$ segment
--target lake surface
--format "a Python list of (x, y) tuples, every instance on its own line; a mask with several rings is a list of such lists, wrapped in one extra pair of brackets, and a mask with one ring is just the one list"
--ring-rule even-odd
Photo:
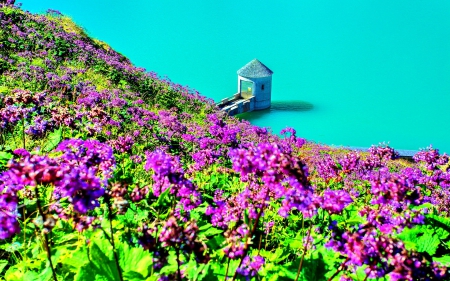
[(134, 64), (167, 76), (173, 81), (196, 89), (217, 101), (237, 91), (237, 70), (256, 57), (274, 72), (272, 93), (273, 107), (269, 110), (254, 112), (241, 116), (256, 125), (269, 127), (278, 132), (287, 126), (295, 127), (298, 136), (321, 143), (339, 145), (365, 147), (387, 141), (393, 148), (418, 150), (431, 144), (442, 152), (450, 152), (450, 0), (368, 0), (276, 1), (269, 5), (269, 1), (194, 1), (182, 0), (148, 1), (143, 0), (125, 1), (86, 0), (68, 1), (22, 0), (24, 10), (43, 12), (50, 8), (60, 11), (85, 28), (91, 36), (106, 42), (132, 60)]

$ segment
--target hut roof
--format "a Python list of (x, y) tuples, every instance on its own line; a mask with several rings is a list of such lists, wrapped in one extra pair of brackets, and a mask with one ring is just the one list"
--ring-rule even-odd
[(253, 78), (267, 77), (272, 75), (274, 73), (270, 69), (258, 60), (254, 59), (248, 63), (240, 69), (237, 72), (238, 75), (246, 77)]

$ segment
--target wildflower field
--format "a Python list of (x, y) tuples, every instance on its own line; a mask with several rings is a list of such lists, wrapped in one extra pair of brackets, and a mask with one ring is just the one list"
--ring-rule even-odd
[(75, 280), (79, 281), (202, 280), (449, 280), (450, 250), (450, 177), (449, 158), (431, 147), (417, 153), (411, 161), (400, 159), (394, 149), (386, 145), (373, 146), (367, 153), (332, 148), (303, 140), (290, 127), (283, 130), (280, 137), (267, 130), (224, 114), (197, 92), (134, 66), (129, 60), (102, 42), (88, 37), (82, 29), (57, 11), (49, 10), (46, 15), (30, 14), (11, 4), (0, 4), (0, 280)]

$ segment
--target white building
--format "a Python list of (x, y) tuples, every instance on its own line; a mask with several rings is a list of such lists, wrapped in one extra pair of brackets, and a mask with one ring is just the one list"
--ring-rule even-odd
[(268, 108), (271, 106), (271, 99), (272, 77), (273, 72), (266, 66), (256, 59), (254, 59), (237, 71), (238, 77), (238, 92), (242, 98), (247, 99), (254, 96), (253, 100), (252, 109), (256, 110), (260, 110)]

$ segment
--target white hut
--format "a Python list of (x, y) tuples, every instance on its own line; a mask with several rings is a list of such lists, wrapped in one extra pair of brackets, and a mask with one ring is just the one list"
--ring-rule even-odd
[(241, 96), (243, 98), (247, 99), (253, 96), (254, 105), (253, 110), (260, 110), (268, 108), (271, 106), (271, 99), (272, 77), (273, 71), (272, 71), (258, 60), (254, 59), (237, 71), (238, 77), (238, 92)]

